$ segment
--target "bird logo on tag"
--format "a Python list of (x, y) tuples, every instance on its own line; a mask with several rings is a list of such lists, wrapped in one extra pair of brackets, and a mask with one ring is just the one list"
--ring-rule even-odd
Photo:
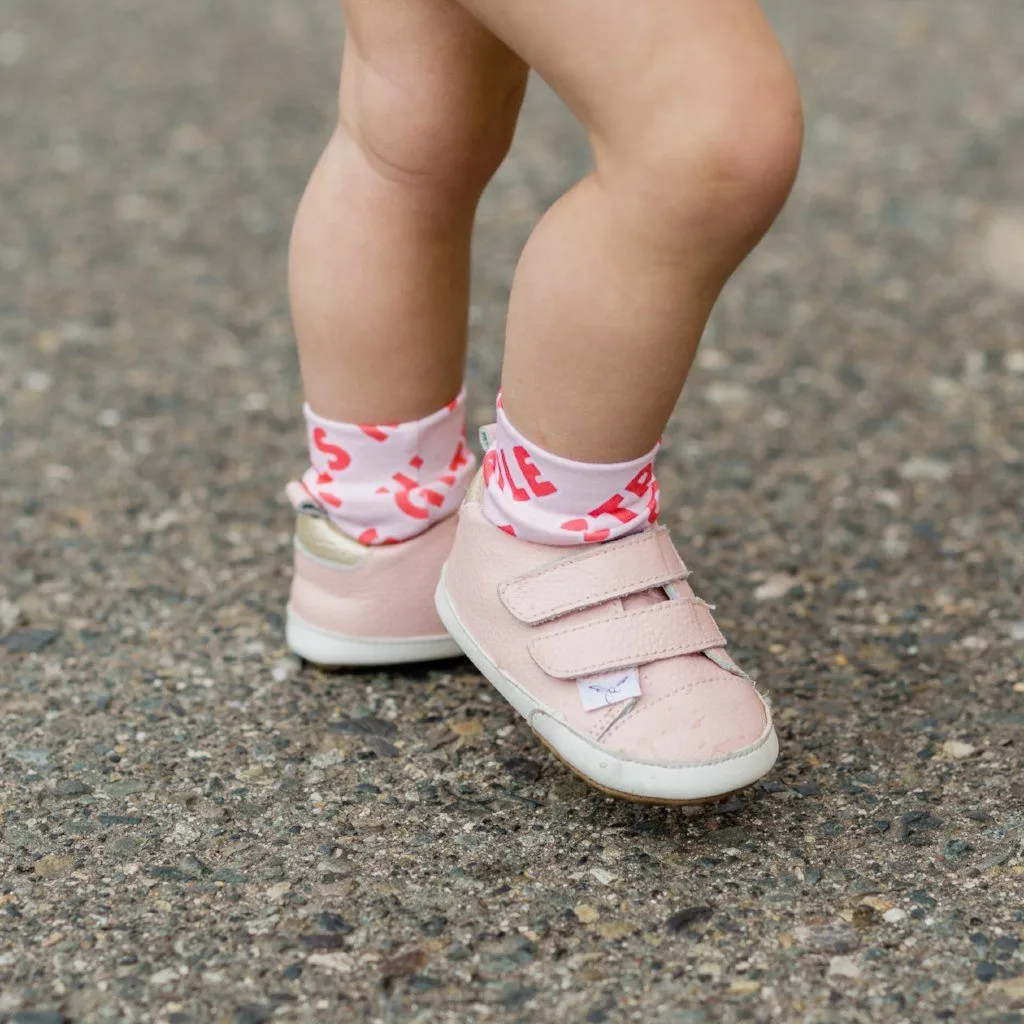
[(578, 689), (584, 709), (590, 711), (613, 705), (641, 695), (638, 668), (632, 668), (627, 670), (580, 678), (577, 682)]

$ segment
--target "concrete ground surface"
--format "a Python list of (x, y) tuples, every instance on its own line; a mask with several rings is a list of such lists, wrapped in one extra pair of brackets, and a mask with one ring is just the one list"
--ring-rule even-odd
[[(669, 434), (661, 475), (668, 521), (738, 656), (774, 695), (783, 755), (766, 782), (720, 805), (686, 812), (620, 804), (589, 791), (555, 762), (465, 661), (399, 672), (325, 673), (297, 663), (281, 643), (292, 525), (280, 488), (303, 465), (299, 388), (286, 305), (284, 263), (291, 213), (332, 120), (340, 21), (333, 4), (275, 1), (7, 0), (0, 9), (0, 594), (0, 1018), (12, 1022), (378, 1022), (1021, 1021), (1024, 1004), (1024, 536), (1024, 15), (1017, 0), (868, 0), (847, 4), (777, 0), (768, 6), (806, 88), (808, 138), (803, 174), (784, 217), (724, 295)], [(485, 421), (498, 375), (504, 301), (515, 256), (536, 216), (587, 166), (584, 140), (551, 94), (533, 89), (516, 147), (481, 209), (470, 372), (473, 423)]]

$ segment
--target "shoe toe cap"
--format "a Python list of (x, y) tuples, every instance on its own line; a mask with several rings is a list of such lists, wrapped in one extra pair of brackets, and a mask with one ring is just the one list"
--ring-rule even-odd
[(764, 738), (769, 724), (767, 705), (750, 681), (723, 671), (709, 674), (705, 679), (672, 688), (659, 695), (641, 699), (633, 711), (610, 729), (605, 739), (607, 745), (621, 755), (664, 764), (685, 764), (706, 763), (738, 754)]

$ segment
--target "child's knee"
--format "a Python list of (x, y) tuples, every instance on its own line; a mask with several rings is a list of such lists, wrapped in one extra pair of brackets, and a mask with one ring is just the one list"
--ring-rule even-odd
[(681, 232), (706, 219), (721, 233), (756, 240), (771, 225), (787, 199), (799, 166), (803, 136), (803, 122), (799, 90), (787, 64), (771, 68), (738, 69), (707, 88), (664, 95), (656, 111), (606, 139), (607, 163), (615, 168), (611, 176), (634, 195), (638, 209), (665, 233)]
[(348, 95), (343, 85), (340, 109), (340, 128), (356, 142), (375, 171), (385, 178), (458, 200), (476, 198), (506, 156), (513, 136), (524, 84), (512, 78), (506, 86), (483, 96), (448, 79), (444, 85), (388, 82), (370, 76)]

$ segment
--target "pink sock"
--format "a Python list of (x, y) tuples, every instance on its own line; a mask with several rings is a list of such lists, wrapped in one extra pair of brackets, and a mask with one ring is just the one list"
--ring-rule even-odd
[(397, 542), (418, 535), (456, 510), (465, 494), (475, 462), (465, 443), (465, 391), (436, 413), (414, 422), (381, 424), (353, 424), (330, 421), (318, 416), (308, 405), (304, 406), (311, 465), (301, 480), (305, 488), (341, 530), (362, 543), (374, 545)]
[(483, 513), (491, 523), (519, 538), (538, 543), (554, 545), (571, 545), (612, 540), (642, 530), (657, 521), (659, 508), (658, 489), (653, 470), (657, 447), (641, 458), (628, 462), (605, 464), (575, 462), (547, 452), (527, 440), (508, 422), (499, 400), (496, 429), (482, 466), (485, 484)]

